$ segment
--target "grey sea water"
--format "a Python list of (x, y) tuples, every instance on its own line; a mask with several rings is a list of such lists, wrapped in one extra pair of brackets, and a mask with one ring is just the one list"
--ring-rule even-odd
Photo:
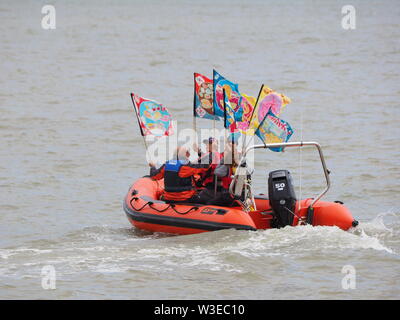
[[(43, 1), (0, 1), (0, 116), (0, 299), (370, 299), (398, 299), (400, 295), (400, 221), (399, 198), (400, 162), (399, 158), (400, 82), (400, 3), (396, 1), (203, 1), (51, 1), (56, 9), (56, 30), (44, 30), (41, 26)], [(130, 91), (161, 102), (168, 107), (181, 128), (191, 126), (193, 91), (193, 71), (211, 76), (213, 68), (239, 85), (242, 92), (256, 96), (262, 83), (292, 98), (282, 116), (296, 130), (291, 140), (315, 140), (322, 144), (333, 185), (325, 200), (343, 200), (361, 225), (348, 233), (331, 227), (303, 227), (251, 232), (229, 230), (186, 236), (170, 236), (142, 232), (131, 227), (122, 209), (122, 199), (133, 181), (147, 172), (145, 149), (131, 108)], [(299, 198), (315, 196), (323, 187), (321, 169), (314, 151), (287, 150), (284, 154), (264, 151), (256, 159), (255, 183), (258, 191), (266, 193), (266, 177), (269, 170), (284, 168), (292, 170)], [(356, 30), (343, 30), (341, 7), (349, 3), (356, 8)], [(56, 268), (56, 290), (43, 290), (41, 271), (47, 264)], [(352, 265), (356, 272), (356, 289), (342, 288), (342, 267)]]

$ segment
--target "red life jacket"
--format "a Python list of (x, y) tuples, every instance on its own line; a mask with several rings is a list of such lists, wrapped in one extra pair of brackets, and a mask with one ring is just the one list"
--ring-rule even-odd
[(222, 188), (227, 189), (229, 189), (230, 185), (232, 181), (232, 177), (231, 177), (233, 173), (232, 170), (231, 166), (229, 166), (229, 172), (227, 176), (220, 178), (222, 186)]
[(209, 153), (203, 156), (199, 161), (201, 163), (206, 159), (204, 158), (208, 157), (208, 161), (210, 165), (209, 169), (203, 174), (202, 178), (203, 182), (203, 186), (206, 187), (210, 188), (214, 187), (215, 181), (214, 171), (216, 167), (219, 163), (222, 157), (221, 153), (216, 152), (212, 152), (214, 153)]

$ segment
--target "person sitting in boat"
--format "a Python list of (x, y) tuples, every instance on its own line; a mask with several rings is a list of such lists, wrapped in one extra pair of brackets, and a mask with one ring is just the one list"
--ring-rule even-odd
[(178, 147), (175, 155), (173, 159), (168, 161), (158, 169), (152, 170), (151, 177), (156, 180), (164, 179), (164, 191), (162, 199), (171, 202), (181, 202), (202, 203), (199, 197), (199, 193), (196, 188), (194, 179), (194, 175), (200, 175), (206, 172), (209, 168), (210, 164), (193, 163), (189, 162), (190, 152), (186, 147)]
[(209, 164), (209, 168), (207, 172), (204, 173), (201, 177), (201, 187), (208, 188), (206, 189), (214, 190), (215, 184), (215, 180), (214, 171), (216, 167), (219, 163), (221, 159), (222, 155), (218, 151), (218, 140), (212, 137), (204, 140), (203, 142), (206, 146), (207, 153), (202, 154), (198, 161), (198, 162), (202, 164)]
[[(222, 206), (232, 206), (235, 202), (232, 196), (230, 195), (229, 188), (232, 181), (233, 170), (237, 165), (236, 161), (238, 157), (237, 150), (237, 144), (231, 141), (226, 143), (224, 152), (221, 154), (221, 158), (219, 163), (215, 165), (213, 170), (212, 183), (211, 187), (207, 187), (202, 190), (199, 195), (200, 199), (206, 204), (210, 204)], [(217, 183), (217, 188), (215, 188), (215, 183)]]
[(206, 150), (206, 152), (202, 153), (203, 152), (199, 152), (199, 162), (203, 163), (207, 162), (211, 164), (214, 160), (219, 160), (221, 155), (218, 150), (218, 140), (213, 137), (209, 137), (208, 139), (204, 139), (203, 142), (205, 146)]

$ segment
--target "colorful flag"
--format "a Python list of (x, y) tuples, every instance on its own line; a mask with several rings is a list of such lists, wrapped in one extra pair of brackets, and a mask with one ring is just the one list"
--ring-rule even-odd
[(213, 103), (214, 109), (214, 114), (219, 117), (224, 117), (224, 106), (223, 89), (225, 89), (225, 93), (230, 104), (233, 110), (237, 112), (240, 107), (240, 102), (241, 96), (239, 92), (238, 85), (226, 79), (222, 76), (215, 70), (213, 70), (213, 93), (214, 99)]
[(213, 102), (213, 80), (210, 79), (198, 73), (194, 73), (194, 116), (206, 119), (214, 119)]
[(251, 116), (253, 112), (254, 106), (256, 103), (256, 98), (244, 94), (241, 95), (240, 103), (240, 107), (236, 113), (235, 112), (235, 116), (236, 124), (237, 128), (241, 133), (246, 134), (249, 127)]
[(226, 93), (225, 89), (223, 89), (224, 109), (224, 126), (226, 129), (230, 129), (230, 132), (234, 132), (234, 131), (236, 128), (235, 112), (230, 103), (226, 94)]
[(240, 105), (242, 110), (242, 117), (241, 121), (247, 121), (249, 122), (251, 118), (252, 112), (256, 103), (256, 98), (251, 96), (245, 95), (247, 94), (242, 94), (241, 103)]
[(291, 102), (290, 98), (289, 98), (282, 94), (276, 92), (264, 85), (263, 85), (260, 92), (258, 99), (257, 105), (254, 107), (250, 122), (249, 127), (255, 130), (260, 124), (268, 113), (271, 111), (275, 116), (279, 116), (283, 109), (287, 104)]
[[(279, 118), (269, 110), (256, 131), (256, 135), (265, 143), (278, 143), (287, 142), (293, 134), (293, 131), (289, 123)], [(283, 150), (283, 148), (270, 148), (271, 151), (279, 152)]]
[(133, 93), (131, 93), (131, 97), (133, 104), (138, 120), (142, 136), (151, 135), (158, 136), (156, 137), (167, 136), (173, 134), (172, 122), (172, 118), (166, 107), (163, 106), (157, 102), (140, 97)]

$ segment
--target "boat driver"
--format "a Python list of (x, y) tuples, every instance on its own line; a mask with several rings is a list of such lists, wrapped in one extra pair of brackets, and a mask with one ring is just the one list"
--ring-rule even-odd
[(210, 204), (229, 207), (235, 205), (235, 199), (230, 195), (229, 188), (232, 181), (232, 176), (237, 165), (239, 155), (237, 149), (237, 141), (230, 141), (225, 143), (225, 149), (221, 156), (220, 163), (214, 167), (213, 171), (213, 175), (218, 178), (213, 181), (217, 181), (217, 187), (215, 193), (214, 189), (205, 188), (199, 193), (200, 198), (204, 200), (206, 204)]

